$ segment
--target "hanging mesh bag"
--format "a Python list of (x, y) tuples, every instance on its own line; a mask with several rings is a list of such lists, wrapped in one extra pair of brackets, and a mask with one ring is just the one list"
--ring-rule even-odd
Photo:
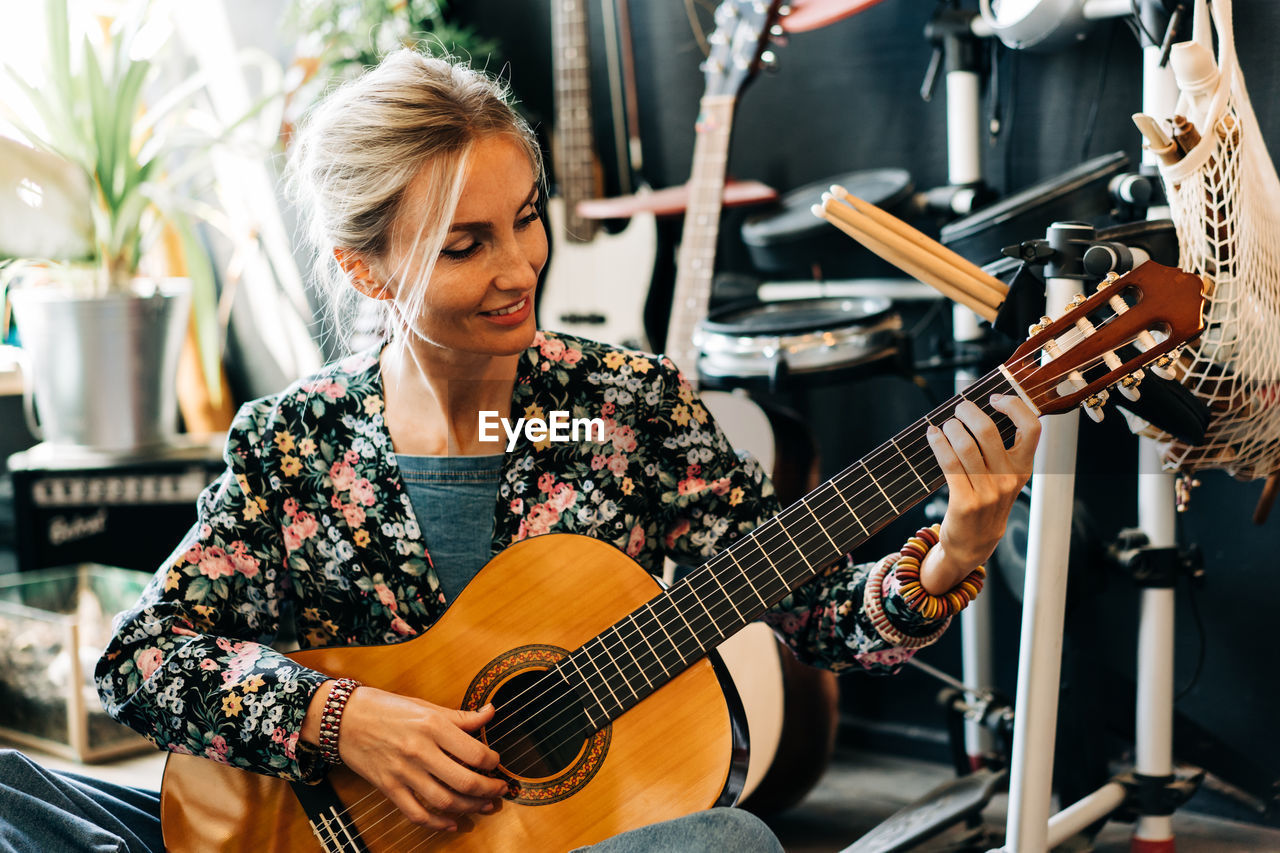
[[(1187, 346), (1173, 368), (1180, 382), (1208, 406), (1212, 416), (1204, 442), (1193, 447), (1160, 433), (1166, 465), (1186, 473), (1219, 468), (1242, 480), (1266, 476), (1280, 468), (1280, 183), (1258, 127), (1235, 52), (1230, 0), (1214, 0), (1212, 22), (1219, 39), (1217, 87), (1193, 103), (1184, 95), (1178, 110), (1194, 115), (1201, 139), (1179, 162), (1160, 166), (1180, 247), (1179, 267), (1202, 275), (1206, 279), (1207, 327), (1202, 337)], [(1197, 3), (1196, 40), (1211, 52), (1204, 6)]]

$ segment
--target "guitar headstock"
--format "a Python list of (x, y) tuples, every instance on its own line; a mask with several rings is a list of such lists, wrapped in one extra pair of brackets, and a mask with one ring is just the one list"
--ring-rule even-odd
[(706, 81), (705, 95), (736, 95), (745, 84), (758, 70), (773, 33), (774, 26), (779, 15), (783, 13), (783, 0), (722, 0), (715, 12), (716, 28), (709, 38), (711, 49), (703, 68)]
[(1201, 334), (1204, 328), (1203, 282), (1198, 276), (1149, 261), (1120, 277), (1109, 276), (1090, 297), (1078, 296), (1061, 318), (1032, 325), (1030, 336), (1004, 365), (1041, 413), (1060, 413), (1083, 403), (1094, 420), (1101, 420), (1101, 409), (1112, 386), (1129, 398), (1136, 399), (1143, 367), (1154, 362), (1153, 370), (1159, 374), (1173, 361), (1170, 352)]

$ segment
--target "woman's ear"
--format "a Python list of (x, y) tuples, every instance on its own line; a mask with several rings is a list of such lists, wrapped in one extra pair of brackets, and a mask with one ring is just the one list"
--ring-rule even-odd
[(374, 299), (384, 300), (393, 298), (394, 294), (383, 282), (379, 281), (370, 267), (362, 256), (352, 250), (335, 247), (333, 250), (334, 258), (347, 275), (353, 286), (364, 295)]

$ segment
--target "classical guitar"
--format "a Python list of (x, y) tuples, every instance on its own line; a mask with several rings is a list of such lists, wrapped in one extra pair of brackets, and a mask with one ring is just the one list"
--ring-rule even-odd
[(610, 235), (577, 213), (577, 203), (598, 195), (590, 100), (589, 47), (585, 0), (552, 0), (556, 114), (553, 153), (559, 195), (547, 199), (548, 226), (554, 241), (554, 249), (537, 302), (539, 326), (617, 345), (643, 346), (645, 337), (642, 316), (654, 266), (657, 237), (656, 219), (652, 213), (634, 215), (623, 231)]
[[(928, 446), (925, 430), (951, 416), (962, 396), (947, 401), (664, 592), (646, 571), (609, 544), (576, 535), (550, 534), (516, 543), (491, 560), (427, 634), (394, 646), (311, 649), (290, 654), (309, 667), (450, 707), (476, 709), (493, 701), (497, 716), (479, 735), (499, 753), (510, 792), (496, 812), (459, 820), (459, 833), (438, 833), (410, 824), (376, 789), (345, 768), (337, 768), (318, 786), (297, 785), (186, 755), (169, 756), (161, 794), (165, 846), (172, 851), (470, 851), (565, 851), (633, 828), (735, 800), (742, 772), (729, 705), (708, 655), (718, 644), (939, 487), (945, 480)], [(1203, 331), (1201, 278), (1149, 262), (1073, 305), (1058, 319), (1038, 325), (1008, 361), (967, 388), (962, 395), (993, 416), (1007, 442), (1014, 426), (988, 404), (991, 393), (1019, 394), (1044, 415), (1101, 403), (1108, 388), (1153, 359), (1170, 364), (1170, 351)]]

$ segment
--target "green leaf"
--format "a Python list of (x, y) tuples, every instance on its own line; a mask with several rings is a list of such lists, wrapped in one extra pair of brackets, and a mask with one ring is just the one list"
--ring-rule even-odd
[(73, 103), (73, 95), (71, 78), (69, 25), (66, 0), (45, 0), (49, 59), (49, 74), (48, 83), (57, 96), (53, 101), (68, 104)]
[(85, 65), (85, 83), (88, 91), (91, 126), (93, 131), (88, 141), (96, 146), (95, 167), (98, 180), (108, 210), (114, 211), (117, 201), (115, 182), (116, 173), (114, 151), (114, 122), (112, 98), (92, 44), (86, 35), (84, 43)]

